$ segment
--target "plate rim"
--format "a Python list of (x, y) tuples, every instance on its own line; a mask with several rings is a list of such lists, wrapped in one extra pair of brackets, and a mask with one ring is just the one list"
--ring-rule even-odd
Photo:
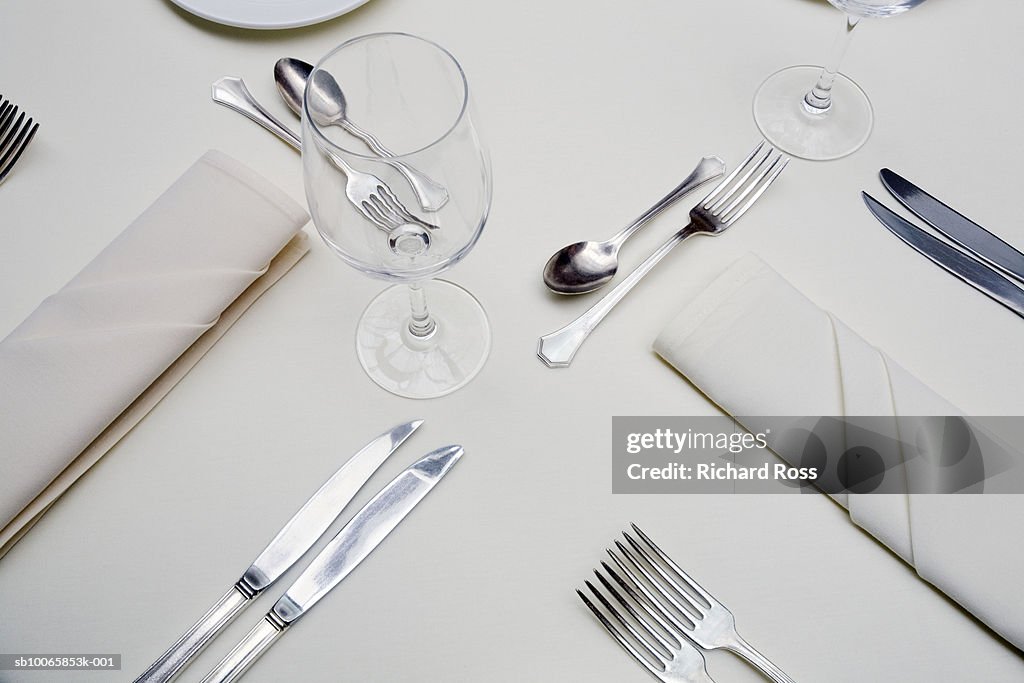
[(202, 0), (169, 0), (176, 6), (189, 13), (211, 22), (236, 28), (262, 30), (276, 30), (305, 27), (333, 19), (366, 4), (370, 0), (347, 0), (342, 7), (318, 14), (313, 17), (306, 17), (284, 22), (280, 21), (260, 22), (229, 16), (218, 15), (202, 7)]

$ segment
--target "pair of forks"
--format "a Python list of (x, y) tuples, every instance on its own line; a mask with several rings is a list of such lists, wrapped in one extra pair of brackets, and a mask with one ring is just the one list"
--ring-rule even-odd
[(664, 683), (715, 683), (708, 674), (702, 650), (727, 649), (741, 656), (776, 683), (795, 683), (792, 679), (746, 641), (737, 633), (733, 614), (686, 573), (636, 525), (631, 525), (640, 542), (628, 532), (622, 532), (628, 545), (616, 540), (617, 552), (607, 549), (615, 568), (602, 560), (601, 565), (608, 578), (597, 569), (594, 573), (610, 599), (589, 580), (584, 583), (604, 609), (600, 610), (582, 590), (576, 590), (577, 594), (619, 644), (648, 671)]
[(26, 118), (24, 110), (19, 113), (19, 108), (0, 94), (0, 184), (5, 180), (33, 138), (40, 125), (30, 117)]

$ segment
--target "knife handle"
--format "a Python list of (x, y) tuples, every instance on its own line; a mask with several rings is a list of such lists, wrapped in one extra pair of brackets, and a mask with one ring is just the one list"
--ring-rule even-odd
[(251, 590), (243, 592), (243, 588), (236, 584), (197, 622), (189, 629), (159, 658), (142, 674), (135, 679), (135, 683), (168, 683), (176, 678), (192, 659), (200, 653), (218, 632), (230, 623), (255, 595)]
[(263, 617), (249, 633), (206, 677), (202, 679), (201, 683), (228, 683), (238, 680), (256, 661), (284, 632), (287, 626), (277, 618), (272, 611)]

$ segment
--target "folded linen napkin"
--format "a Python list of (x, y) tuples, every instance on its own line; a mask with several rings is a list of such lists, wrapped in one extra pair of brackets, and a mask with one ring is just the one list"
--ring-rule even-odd
[(259, 175), (221, 152), (208, 151), (62, 289), (47, 299), (0, 343), (0, 558), (6, 553), (52, 504), (76, 480), (137, 423), (181, 379), (232, 323), (309, 249), (303, 228), (309, 217), (295, 201)]
[[(893, 416), (961, 415), (960, 411), (831, 314), (822, 310), (756, 256), (746, 255), (725, 271), (680, 312), (656, 339), (653, 349), (731, 416)], [(1020, 588), (1020, 574), (1024, 569), (1024, 544), (1007, 540), (1019, 537), (1024, 519), (1024, 497), (1013, 495), (848, 494), (834, 497), (849, 510), (852, 520), (913, 566), (918, 573), (1020, 649), (1024, 649), (1024, 592)], [(769, 440), (769, 445), (795, 466), (800, 456)]]

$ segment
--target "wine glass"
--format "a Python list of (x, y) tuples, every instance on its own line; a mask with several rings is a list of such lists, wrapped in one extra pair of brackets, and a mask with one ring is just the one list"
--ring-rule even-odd
[(777, 148), (791, 155), (810, 160), (831, 160), (851, 154), (862, 146), (869, 137), (873, 124), (872, 106), (865, 92), (852, 80), (837, 71), (854, 31), (864, 17), (887, 17), (902, 13), (921, 4), (925, 0), (828, 0), (845, 13), (843, 28), (833, 48), (832, 56), (825, 67), (797, 66), (786, 68), (770, 76), (758, 89), (753, 102), (754, 118), (763, 135)]
[[(474, 124), (467, 80), (458, 61), (444, 48), (426, 39), (402, 33), (381, 33), (352, 38), (324, 56), (310, 75), (304, 98), (302, 123), (304, 184), (311, 215), (324, 242), (344, 261), (367, 275), (395, 283), (371, 300), (357, 324), (356, 349), (361, 364), (373, 381), (391, 393), (410, 398), (430, 398), (445, 395), (468, 383), (482, 368), (490, 349), (490, 328), (484, 308), (469, 292), (450, 282), (431, 279), (464, 258), (477, 242), (489, 213), (492, 186), (489, 160)], [(426, 209), (411, 180), (415, 177), (439, 190), (442, 199)], [(357, 179), (373, 192), (356, 203), (346, 193)], [(352, 131), (370, 133), (377, 152)], [(326, 97), (314, 84), (336, 84)], [(386, 217), (397, 215), (405, 218), (389, 222)]]

